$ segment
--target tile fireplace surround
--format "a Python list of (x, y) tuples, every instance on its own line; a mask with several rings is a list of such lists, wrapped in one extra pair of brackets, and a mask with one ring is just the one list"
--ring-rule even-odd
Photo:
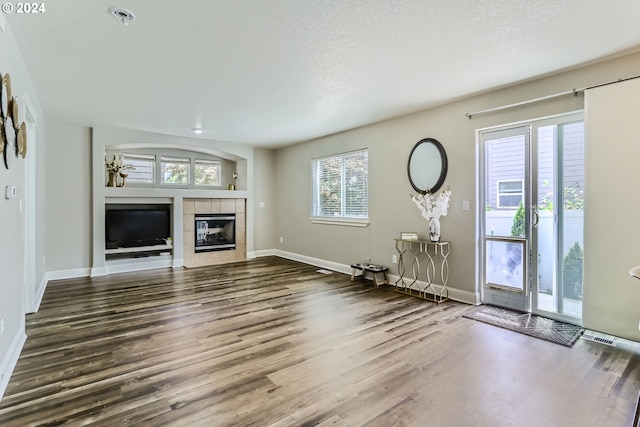
[[(246, 222), (245, 199), (217, 199), (185, 198), (183, 202), (183, 236), (184, 266), (188, 268), (221, 264), (237, 261), (246, 260)], [(220, 213), (235, 213), (236, 217), (235, 225), (236, 243), (236, 248), (233, 250), (225, 250), (195, 253), (195, 230), (194, 226), (195, 218), (195, 214), (218, 214)]]

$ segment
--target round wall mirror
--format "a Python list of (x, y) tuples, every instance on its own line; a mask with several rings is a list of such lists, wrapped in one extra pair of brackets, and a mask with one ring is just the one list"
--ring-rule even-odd
[(428, 192), (433, 193), (437, 191), (442, 185), (446, 177), (448, 165), (446, 153), (440, 142), (432, 138), (425, 138), (415, 144), (409, 156), (407, 169), (410, 182), (413, 188), (418, 192), (423, 194)]

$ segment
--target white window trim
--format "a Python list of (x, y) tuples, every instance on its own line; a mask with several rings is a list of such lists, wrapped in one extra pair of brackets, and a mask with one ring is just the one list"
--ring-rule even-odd
[[(181, 187), (190, 186), (192, 182), (192, 167), (193, 163), (190, 157), (168, 156), (160, 156), (160, 162), (159, 166), (160, 179), (159, 181), (162, 186), (173, 187)], [(187, 166), (186, 170), (187, 172), (187, 182), (183, 183), (174, 183), (165, 181), (164, 172), (164, 163), (182, 164)]]
[(369, 223), (368, 219), (349, 218), (341, 217), (334, 218), (328, 217), (310, 217), (309, 221), (314, 224), (318, 224), (337, 225), (341, 226), (362, 227), (368, 227)]
[(151, 176), (151, 182), (141, 182), (136, 180), (129, 177), (129, 183), (131, 186), (132, 182), (135, 186), (147, 187), (151, 187), (155, 186), (157, 177), (156, 170), (158, 166), (158, 157), (154, 154), (148, 154), (132, 153), (124, 152), (125, 162), (129, 159), (130, 161), (133, 160), (149, 161), (151, 164)]
[[(500, 195), (507, 196), (511, 196), (520, 195), (521, 202), (525, 201), (524, 200), (524, 179), (510, 179), (506, 180), (496, 180), (496, 208), (515, 208), (512, 206), (502, 206), (500, 202)], [(500, 183), (504, 182), (520, 182), (521, 186), (521, 191), (518, 193), (506, 193), (500, 192)], [(517, 210), (517, 205), (515, 207)]]
[[(212, 160), (208, 159), (194, 158), (192, 162), (193, 164), (193, 185), (204, 188), (213, 188), (221, 186), (222, 172), (222, 162), (219, 160)], [(204, 184), (196, 183), (196, 169), (199, 164), (206, 164), (215, 166), (218, 170), (218, 177), (217, 175), (218, 182), (214, 184)]]
[[(328, 216), (311, 216), (310, 223), (361, 227), (367, 227), (369, 224), (369, 217), (368, 200), (367, 203), (367, 217), (352, 217), (338, 216), (334, 217)], [(312, 159), (312, 166), (315, 161), (320, 161), (325, 159), (338, 158), (343, 158), (352, 154), (365, 152), (368, 158), (368, 148), (364, 148), (358, 150), (315, 158)], [(316, 183), (312, 181), (312, 200), (315, 190), (314, 190)], [(341, 174), (343, 175), (341, 179), (344, 188), (344, 169), (342, 169)], [(341, 203), (343, 203), (342, 210), (344, 210), (344, 198)], [(312, 201), (312, 214), (313, 212), (313, 199)]]

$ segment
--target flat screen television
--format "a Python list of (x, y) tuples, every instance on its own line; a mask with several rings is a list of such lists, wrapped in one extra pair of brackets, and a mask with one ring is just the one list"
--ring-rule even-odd
[(170, 236), (170, 205), (129, 205), (111, 204), (106, 206), (105, 217), (105, 226), (106, 248), (110, 249), (132, 247), (151, 246), (165, 244), (165, 239)]

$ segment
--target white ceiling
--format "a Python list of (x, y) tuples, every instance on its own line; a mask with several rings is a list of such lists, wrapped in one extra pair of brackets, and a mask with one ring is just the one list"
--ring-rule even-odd
[[(640, 1), (634, 0), (130, 0), (45, 0), (46, 12), (36, 15), (4, 14), (16, 37), (48, 119), (91, 126), (105, 125), (194, 137), (189, 130), (201, 124), (205, 132), (199, 137), (275, 147), (326, 135), (431, 107), (453, 99), (568, 68), (640, 46)], [(127, 7), (137, 15), (127, 27), (108, 13), (111, 6)]]

